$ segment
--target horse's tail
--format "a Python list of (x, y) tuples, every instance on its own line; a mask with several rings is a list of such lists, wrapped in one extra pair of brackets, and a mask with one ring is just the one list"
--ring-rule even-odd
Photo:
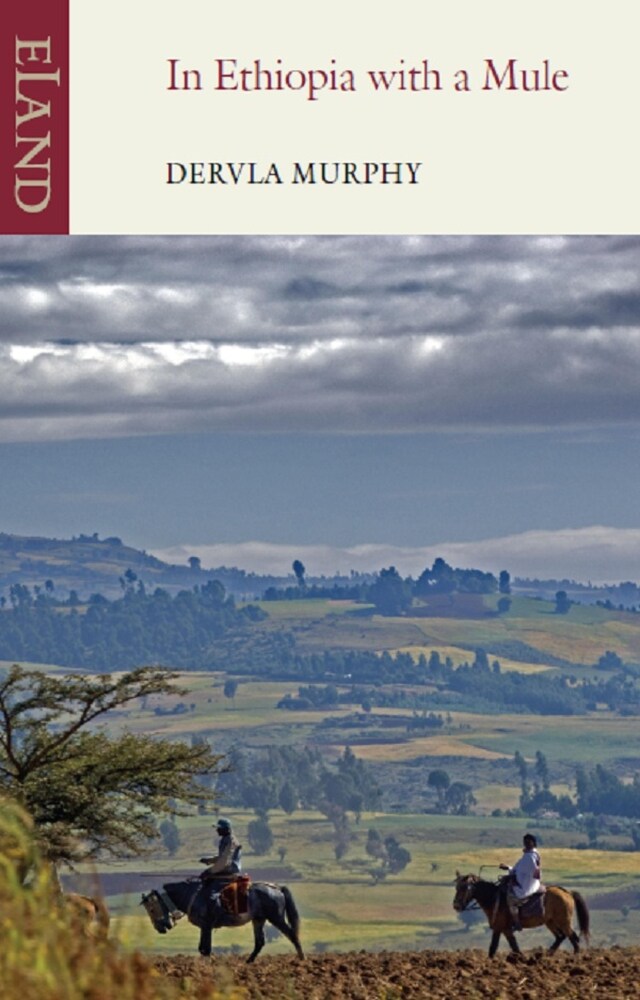
[(571, 894), (574, 900), (581, 937), (587, 942), (589, 941), (590, 929), (590, 917), (588, 908), (584, 899), (580, 893), (572, 890)]
[(292, 895), (287, 886), (280, 886), (285, 902), (285, 913), (290, 926), (295, 936), (298, 937), (300, 925), (300, 917)]

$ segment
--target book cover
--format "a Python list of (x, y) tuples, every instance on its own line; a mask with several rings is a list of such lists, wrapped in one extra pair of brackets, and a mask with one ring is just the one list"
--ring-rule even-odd
[[(266, 942), (275, 960), (247, 968), (231, 954), (223, 990), (258, 988), (266, 996), (425, 997), (425, 989), (463, 998), (492, 990), (556, 997), (568, 986), (634, 994), (640, 924), (636, 879), (640, 808), (640, 530), (637, 510), (640, 287), (636, 52), (639, 18), (636, 2), (398, 1), (389, 10), (356, 0), (311, 5), (209, 0), (11, 0), (0, 37), (0, 786), (29, 804), (50, 860), (87, 862), (73, 888), (101, 888), (114, 915), (110, 956), (119, 957), (118, 936), (147, 950), (109, 969), (90, 939), (61, 937), (44, 904), (41, 930), (18, 878), (3, 902), (13, 924), (0, 978), (8, 998), (24, 996), (25, 968), (40, 1000), (53, 998), (85, 968), (99, 996), (133, 999), (141, 983), (209, 990), (211, 926), (188, 926), (194, 891), (162, 913), (163, 885), (208, 863), (214, 814), (204, 785), (245, 847), (243, 863), (256, 881), (296, 883), (281, 898), (295, 934)], [(488, 922), (466, 907), (476, 877), (453, 874), (514, 863), (525, 828), (539, 839), (543, 879), (571, 886), (584, 941), (588, 898), (596, 951), (494, 965), (487, 980)], [(88, 756), (81, 694), (145, 663), (162, 664), (154, 683), (103, 706)], [(165, 766), (190, 756), (204, 784), (174, 786), (155, 774), (153, 748), (163, 745)], [(213, 949), (250, 953), (250, 931), (215, 927)], [(297, 940), (297, 904), (308, 961), (279, 965)], [(20, 827), (2, 802), (0, 849)], [(180, 671), (181, 690), (166, 690), (164, 668)], [(60, 742), (80, 703), (81, 725)], [(523, 946), (553, 942), (546, 929)], [(141, 890), (159, 940), (139, 907)]]

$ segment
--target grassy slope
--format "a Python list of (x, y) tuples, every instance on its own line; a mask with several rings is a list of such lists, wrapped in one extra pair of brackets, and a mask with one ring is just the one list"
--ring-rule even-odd
[[(334, 860), (330, 825), (317, 814), (271, 812), (270, 821), (275, 837), (274, 850), (266, 857), (255, 857), (245, 849), (246, 869), (283, 868), (276, 851), (281, 845), (287, 849), (281, 881), (289, 882), (304, 918), (304, 937), (308, 948), (355, 949), (486, 946), (486, 932), (482, 924), (465, 931), (450, 907), (455, 869), (472, 870), (517, 856), (524, 820), (486, 815), (498, 805), (505, 809), (516, 804), (518, 793), (515, 783), (477, 789), (481, 816), (457, 817), (426, 815), (365, 815), (359, 826), (352, 825), (354, 840), (346, 858), (339, 864)], [(400, 751), (410, 759), (419, 755), (495, 753), (511, 757), (516, 744), (529, 758), (542, 746), (551, 760), (561, 751), (568, 759), (589, 762), (639, 754), (637, 727), (633, 720), (605, 718), (577, 719), (459, 714), (453, 720), (454, 730), (449, 736), (421, 737), (406, 744), (356, 748), (356, 753), (374, 760), (393, 759)], [(310, 713), (296, 713), (296, 721), (272, 706), (290, 685), (259, 683), (240, 684), (234, 707), (221, 693), (222, 678), (188, 674), (184, 681), (193, 689), (185, 700), (197, 706), (190, 716), (191, 730), (217, 734), (232, 726), (242, 742), (270, 742), (274, 720), (301, 741), (312, 736)], [(637, 855), (627, 851), (577, 851), (569, 849), (581, 836), (538, 821), (533, 824), (544, 842), (545, 878), (580, 889), (590, 902), (603, 893), (630, 893), (640, 901), (640, 878), (637, 874)], [(183, 924), (164, 938), (149, 934), (146, 918), (139, 916), (136, 896), (116, 900), (121, 933), (149, 948), (171, 952), (194, 949), (197, 931)], [(371, 863), (363, 849), (369, 826), (397, 837), (412, 852), (412, 864), (402, 873), (376, 885), (369, 874)], [(211, 817), (194, 817), (180, 822), (183, 843), (175, 859), (158, 857), (149, 867), (159, 873), (148, 885), (158, 885), (169, 871), (197, 871), (196, 858), (210, 849)], [(624, 914), (614, 894), (606, 908), (593, 910), (594, 941), (599, 944), (630, 943), (640, 930), (640, 911)], [(136, 728), (147, 729), (152, 723), (166, 735), (186, 734), (185, 718), (179, 717), (172, 727), (170, 716), (159, 721), (150, 712), (137, 714), (128, 721)], [(248, 948), (250, 930), (223, 930), (218, 936), (218, 946)], [(243, 838), (251, 813), (225, 808)], [(527, 935), (526, 946), (548, 943), (545, 931)], [(281, 941), (271, 944), (270, 950), (286, 952), (289, 945)], [(291, 881), (291, 868), (300, 877)]]
[(514, 597), (509, 614), (499, 615), (492, 613), (496, 598), (488, 596), (485, 600), (486, 616), (472, 618), (448, 616), (387, 618), (348, 613), (355, 611), (352, 602), (309, 601), (263, 602), (261, 606), (269, 613), (269, 621), (262, 627), (294, 629), (298, 646), (307, 651), (335, 648), (394, 650), (406, 648), (427, 653), (434, 648), (482, 646), (489, 654), (502, 643), (516, 641), (535, 648), (543, 656), (558, 657), (583, 665), (594, 664), (606, 650), (614, 650), (626, 661), (640, 663), (640, 615), (629, 612), (610, 611), (596, 606), (573, 605), (568, 615), (555, 615), (552, 603), (524, 597)]

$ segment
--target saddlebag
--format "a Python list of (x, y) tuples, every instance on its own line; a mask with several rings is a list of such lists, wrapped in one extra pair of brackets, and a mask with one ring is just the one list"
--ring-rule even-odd
[(251, 885), (251, 880), (249, 876), (245, 875), (241, 875), (225, 886), (220, 892), (220, 898), (222, 905), (226, 912), (233, 916), (245, 915), (248, 911), (248, 892)]

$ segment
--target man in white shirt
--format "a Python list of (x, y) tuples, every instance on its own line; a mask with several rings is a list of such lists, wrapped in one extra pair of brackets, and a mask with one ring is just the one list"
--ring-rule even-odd
[(516, 932), (522, 929), (519, 916), (519, 908), (528, 897), (540, 891), (541, 861), (537, 848), (536, 838), (528, 832), (523, 839), (523, 852), (521, 857), (513, 867), (501, 863), (500, 868), (510, 873), (509, 883), (507, 893), (507, 902), (512, 918), (513, 928)]

